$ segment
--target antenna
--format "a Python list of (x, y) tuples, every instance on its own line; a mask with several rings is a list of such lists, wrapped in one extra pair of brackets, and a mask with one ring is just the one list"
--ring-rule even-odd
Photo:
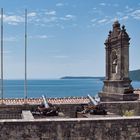
[(3, 104), (3, 8), (1, 8), (1, 98)]
[(27, 94), (27, 9), (25, 9), (25, 75), (24, 88), (24, 96), (25, 102), (26, 104)]

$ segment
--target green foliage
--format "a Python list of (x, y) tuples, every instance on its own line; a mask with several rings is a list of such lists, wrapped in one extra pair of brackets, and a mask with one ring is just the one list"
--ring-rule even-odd
[(123, 111), (123, 116), (128, 117), (134, 116), (134, 110), (127, 110)]

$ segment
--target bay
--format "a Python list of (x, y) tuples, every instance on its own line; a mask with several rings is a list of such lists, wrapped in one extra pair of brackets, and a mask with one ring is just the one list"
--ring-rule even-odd
[[(89, 94), (93, 96), (97, 95), (102, 89), (103, 85), (103, 81), (96, 79), (56, 79), (54, 80), (28, 80), (27, 83), (27, 91), (28, 97), (37, 98), (35, 97), (40, 97), (44, 94), (48, 97), (65, 97), (76, 96), (74, 97), (83, 96), (87, 96), (87, 94)], [(24, 98), (24, 80), (4, 80), (4, 98)], [(133, 81), (132, 84), (134, 88), (140, 88), (140, 82), (136, 81)]]

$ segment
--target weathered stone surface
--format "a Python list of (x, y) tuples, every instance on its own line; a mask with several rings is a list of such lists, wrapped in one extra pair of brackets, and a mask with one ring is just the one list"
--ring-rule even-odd
[[(109, 32), (108, 38), (107, 38), (105, 42), (106, 48), (106, 77), (105, 79), (103, 88), (99, 95), (101, 99), (101, 101), (118, 101), (122, 100), (126, 101), (133, 100), (137, 100), (139, 96), (134, 94), (133, 93), (133, 88), (131, 84), (131, 80), (129, 78), (129, 40), (130, 40), (129, 36), (126, 31), (125, 26), (120, 27), (120, 23), (117, 21), (115, 21), (113, 25), (113, 30)], [(125, 95), (125, 94), (129, 94), (130, 95)]]
[(32, 121), (12, 120), (4, 120), (0, 121), (0, 139), (5, 140), (57, 140), (135, 140), (139, 139), (140, 135), (140, 117), (132, 117), (128, 118), (124, 117), (116, 117), (112, 118), (108, 118), (80, 119), (52, 119), (40, 120), (42, 119)]
[[(0, 140), (138, 140), (140, 136), (140, 117), (120, 117), (106, 118), (108, 117), (101, 118), (97, 118), (93, 117), (95, 118), (80, 118), (58, 119), (54, 119), (50, 118), (42, 119), (36, 119), (26, 120), (22, 119), (12, 120), (0, 120)], [(114, 102), (102, 102), (103, 105), (107, 108), (109, 112), (112, 112), (119, 115), (123, 115), (123, 112), (127, 110), (134, 110), (134, 115), (140, 115), (140, 101), (118, 101)], [(15, 112), (17, 107), (17, 110), (24, 109), (24, 107), (22, 106), (8, 106), (3, 108), (8, 111), (6, 112), (12, 111), (11, 109), (14, 108), (13, 110)], [(66, 108), (70, 111), (72, 108), (72, 114), (75, 114), (76, 110), (76, 106), (74, 105), (67, 105), (63, 111), (65, 112)], [(28, 110), (33, 108), (37, 106), (28, 106)], [(0, 111), (4, 112), (4, 109)], [(26, 108), (27, 110), (27, 105)]]

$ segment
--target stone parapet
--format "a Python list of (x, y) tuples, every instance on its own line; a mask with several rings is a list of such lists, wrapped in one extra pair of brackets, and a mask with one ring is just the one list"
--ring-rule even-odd
[(0, 139), (5, 140), (23, 140), (27, 139), (32, 140), (80, 140), (136, 140), (140, 139), (140, 117), (118, 117), (106, 118), (102, 117), (104, 118), (81, 118), (75, 119), (77, 118), (69, 119), (48, 119), (28, 120), (0, 120)]

